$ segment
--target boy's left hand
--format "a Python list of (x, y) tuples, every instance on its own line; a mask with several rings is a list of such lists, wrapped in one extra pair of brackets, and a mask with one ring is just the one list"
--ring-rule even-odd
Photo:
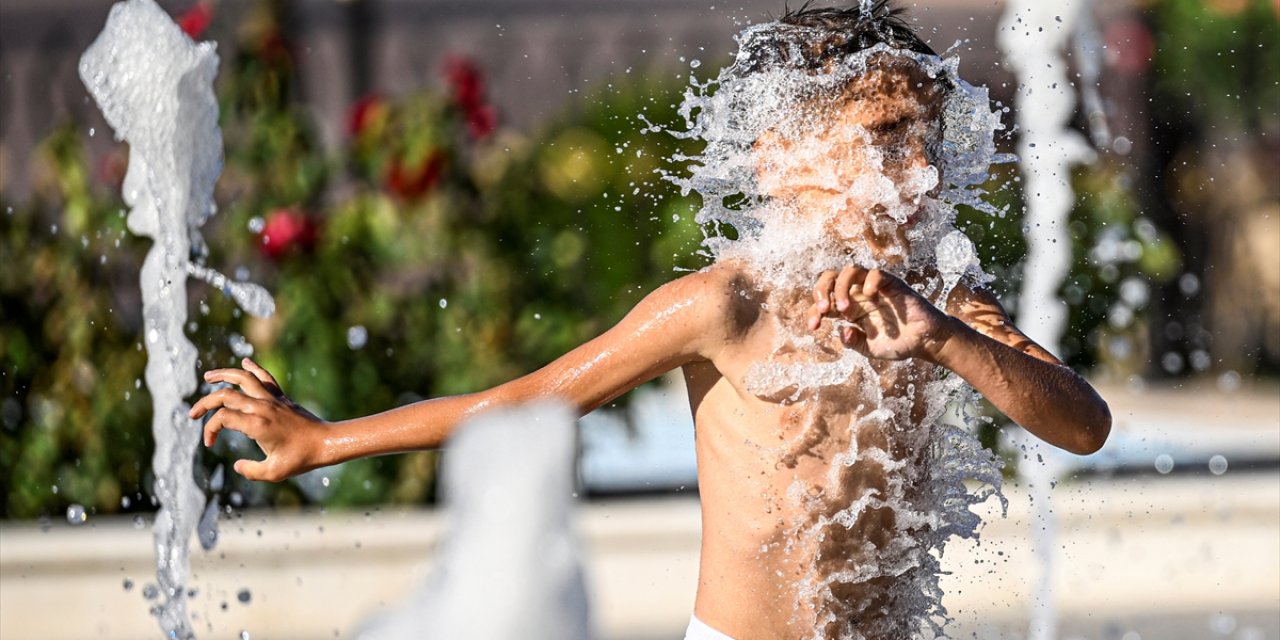
[(916, 292), (898, 277), (880, 270), (849, 266), (839, 271), (825, 271), (819, 277), (813, 293), (814, 302), (807, 313), (809, 330), (818, 330), (824, 317), (839, 318), (849, 323), (840, 330), (843, 343), (870, 358), (897, 360), (916, 357), (931, 360), (950, 336), (952, 319)]
[(249, 479), (277, 482), (324, 464), (320, 456), (326, 423), (287, 397), (271, 374), (248, 357), (242, 360), (243, 369), (219, 369), (206, 372), (203, 379), (210, 383), (228, 383), (235, 386), (215, 391), (198, 400), (190, 409), (189, 416), (197, 420), (210, 411), (217, 411), (203, 427), (203, 440), (206, 447), (212, 447), (221, 429), (229, 429), (242, 433), (256, 442), (267, 456), (261, 461), (242, 459), (235, 462), (234, 470)]

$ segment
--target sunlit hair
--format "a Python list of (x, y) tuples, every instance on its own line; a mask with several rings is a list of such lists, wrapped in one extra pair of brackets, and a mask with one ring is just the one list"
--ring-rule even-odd
[[(943, 102), (954, 86), (945, 75), (927, 73), (918, 61), (920, 57), (938, 55), (916, 33), (904, 18), (905, 9), (895, 6), (888, 0), (878, 0), (864, 6), (859, 1), (850, 7), (813, 7), (810, 1), (794, 10), (787, 8), (778, 20), (751, 30), (739, 40), (740, 50), (736, 61), (728, 70), (730, 75), (744, 77), (767, 71), (793, 69), (817, 75), (837, 72), (852, 60), (861, 59), (857, 65), (864, 70), (852, 77), (848, 85), (815, 87), (809, 97), (816, 104), (835, 106), (847, 100), (866, 98), (865, 92), (872, 91), (883, 96), (911, 92), (933, 110), (931, 118), (939, 118)], [(928, 148), (931, 161), (937, 161), (938, 143), (931, 143)], [(868, 58), (858, 55), (872, 49), (881, 51)], [(870, 82), (855, 82), (859, 78)]]
[(878, 0), (867, 7), (812, 7), (809, 1), (794, 11), (788, 8), (764, 37), (739, 44), (749, 48), (748, 55), (740, 57), (735, 72), (744, 75), (770, 68), (801, 68), (820, 72), (851, 55), (882, 44), (897, 49), (931, 56), (936, 54), (915, 32), (903, 18), (906, 9), (893, 6), (889, 0)]

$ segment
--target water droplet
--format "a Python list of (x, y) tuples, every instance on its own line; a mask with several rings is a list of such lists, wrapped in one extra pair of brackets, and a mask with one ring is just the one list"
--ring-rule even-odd
[(239, 639), (242, 640), (250, 640), (250, 633), (246, 630), (242, 630), (239, 635)]
[(1209, 622), (1209, 626), (1212, 631), (1220, 635), (1229, 635), (1236, 629), (1237, 623), (1236, 619), (1231, 615), (1223, 613), (1219, 613), (1212, 616)]
[(1238, 372), (1230, 369), (1219, 376), (1217, 382), (1217, 386), (1222, 392), (1231, 393), (1237, 391), (1241, 385), (1241, 378)]
[(131, 499), (127, 496), (123, 496), (120, 501), (121, 509), (129, 509), (132, 503)]
[(1178, 284), (1180, 290), (1185, 296), (1190, 297), (1196, 295), (1200, 289), (1200, 282), (1198, 277), (1194, 274), (1188, 272), (1179, 277)]
[(1210, 458), (1208, 465), (1211, 472), (1215, 475), (1222, 475), (1228, 470), (1228, 461), (1223, 455), (1215, 455)]
[(367, 342), (368, 334), (367, 329), (361, 325), (355, 325), (347, 329), (346, 336), (348, 347), (353, 350), (358, 350), (364, 347)]
[(448, 303), (447, 299), (443, 298), (441, 298), (439, 302), (439, 306), (442, 310), (443, 309), (447, 308)]
[(143, 597), (148, 600), (153, 600), (159, 596), (159, 588), (154, 584), (148, 583), (150, 584), (145, 585), (142, 591)]
[(203, 549), (207, 551), (212, 549), (216, 546), (218, 539), (217, 517), (219, 508), (219, 500), (216, 493), (211, 500), (207, 503), (205, 510), (197, 526), (198, 538)]
[(87, 514), (84, 507), (79, 504), (71, 504), (66, 511), (66, 517), (68, 522), (73, 525), (79, 525), (87, 521)]
[(245, 282), (234, 282), (227, 285), (226, 291), (242, 309), (251, 315), (261, 318), (265, 318), (274, 314), (275, 302), (270, 293), (264, 288), (256, 284)]
[(145, 527), (146, 523), (145, 518), (141, 515), (136, 515), (133, 520), (133, 525), (135, 529), (141, 529)]
[(251, 601), (251, 593), (249, 589), (245, 588), (237, 592), (237, 600), (242, 603), (247, 604)]
[(1156, 470), (1162, 475), (1170, 473), (1174, 467), (1174, 462), (1171, 456), (1167, 454), (1160, 454), (1155, 458), (1154, 465)]
[(125, 591), (130, 591), (134, 587), (134, 583), (130, 578), (125, 578), (122, 583), (122, 586)]
[(689, 66), (696, 69), (696, 68), (700, 67), (701, 63), (701, 61), (697, 58), (693, 59), (689, 62)]
[(1164, 354), (1161, 359), (1161, 365), (1164, 371), (1172, 375), (1180, 373), (1184, 368), (1184, 360), (1182, 355), (1176, 352), (1171, 351)]
[(228, 338), (228, 344), (233, 354), (239, 358), (249, 357), (254, 354), (254, 348), (243, 335), (232, 332)]
[(94, 137), (96, 132), (96, 130), (93, 126), (88, 129), (88, 134), (90, 137)]
[(326, 476), (322, 476), (321, 479), (321, 483), (323, 487), (329, 487), (330, 485), (330, 478)]
[(265, 222), (263, 217), (259, 216), (253, 216), (248, 222), (248, 230), (255, 234), (261, 233), (265, 227)]

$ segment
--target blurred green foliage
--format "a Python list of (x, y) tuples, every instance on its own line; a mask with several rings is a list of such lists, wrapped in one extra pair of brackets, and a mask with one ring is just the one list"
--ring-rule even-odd
[(1228, 125), (1237, 133), (1265, 130), (1275, 133), (1280, 125), (1280, 84), (1276, 80), (1280, 75), (1280, 8), (1271, 0), (1159, 0), (1151, 5), (1155, 45), (1154, 70), (1161, 99), (1153, 102), (1154, 109), (1182, 109), (1181, 119), (1191, 122), (1209, 122), (1219, 126)]
[[(0, 462), (3, 514), (28, 518), (73, 503), (119, 507), (121, 500), (143, 482), (152, 448), (148, 394), (138, 383), (145, 361), (130, 315), (128, 294), (120, 295), (114, 285), (136, 276), (141, 259), (138, 243), (126, 236), (120, 203), (94, 195), (77, 132), (65, 127), (43, 141), (36, 155), (48, 170), (35, 198), (19, 211), (5, 204), (0, 220), (0, 247), (8, 268), (0, 269), (0, 363)], [(55, 210), (61, 215), (39, 215)]]
[[(1129, 182), (1129, 169), (1112, 157), (1105, 157), (1093, 164), (1076, 167), (1071, 182), (1077, 199), (1068, 221), (1073, 253), (1072, 267), (1058, 292), (1069, 313), (1059, 356), (1077, 370), (1088, 370), (1104, 363), (1119, 365), (1126, 374), (1134, 371), (1141, 344), (1142, 297), (1153, 282), (1165, 282), (1179, 273), (1180, 255), (1170, 238), (1143, 215)], [(1027, 248), (1024, 236), (1023, 205), (1017, 168), (1011, 165), (994, 166), (985, 199), (1006, 214), (995, 217), (968, 207), (960, 207), (956, 225), (973, 240), (985, 270), (995, 278), (991, 286), (1015, 316)], [(1119, 335), (1130, 337), (1132, 349), (1121, 364), (1107, 348), (1108, 338)], [(1121, 287), (1127, 287), (1128, 298), (1121, 295)]]
[[(294, 62), (271, 5), (261, 5), (240, 25), (238, 53), (223, 66), (218, 86), (227, 163), (215, 195), (222, 208), (204, 229), (208, 266), (264, 284), (277, 298), (277, 314), (267, 319), (245, 317), (225, 295), (193, 280), (189, 286), (200, 325), (191, 332), (204, 369), (235, 364), (246, 350), (277, 375), (290, 395), (330, 420), (369, 414), (419, 399), (483, 389), (536, 368), (611, 326), (648, 291), (675, 276), (674, 268), (700, 268), (693, 251), (702, 236), (692, 217), (694, 204), (656, 173), (682, 143), (669, 135), (641, 133), (638, 112), (655, 122), (672, 122), (679, 86), (642, 81), (584, 100), (531, 136), (500, 128), (486, 98), (482, 72), (463, 59), (448, 61), (440, 88), (397, 97), (369, 96), (352, 107), (348, 144), (337, 157), (326, 157), (294, 88)], [(144, 389), (136, 387), (147, 357), (138, 344), (137, 273), (147, 243), (126, 234), (118, 192), (124, 149), (91, 163), (84, 156), (80, 128), (67, 125), (46, 141), (39, 160), (51, 178), (42, 196), (0, 219), (6, 257), (31, 269), (7, 270), (0, 279), (5, 320), (0, 338), (4, 411), (0, 443), (0, 512), (11, 518), (55, 514), (78, 502), (95, 514), (150, 508), (150, 405)], [(434, 494), (435, 453), (361, 460), (278, 485), (250, 484), (228, 473), (224, 503), (286, 505), (320, 501), (335, 505), (428, 501)], [(204, 455), (206, 470), (255, 453), (252, 443), (231, 433)], [(55, 233), (39, 220), (60, 220)]]

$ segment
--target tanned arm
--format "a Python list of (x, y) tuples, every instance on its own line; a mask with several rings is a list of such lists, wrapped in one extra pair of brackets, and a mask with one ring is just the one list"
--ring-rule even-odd
[(935, 307), (895, 276), (879, 270), (848, 267), (839, 272), (828, 271), (819, 278), (809, 316), (809, 328), (816, 330), (826, 317), (844, 320), (841, 337), (847, 345), (870, 357), (886, 359), (920, 358), (948, 368), (962, 377), (1008, 417), (1044, 441), (1077, 454), (1090, 454), (1100, 449), (1110, 432), (1111, 418), (1107, 405), (1089, 384), (1018, 330), (991, 293), (958, 287), (947, 304), (950, 315)]
[(227, 382), (239, 387), (218, 390), (197, 401), (189, 413), (194, 419), (217, 409), (204, 428), (204, 443), (211, 447), (222, 428), (236, 430), (254, 439), (268, 456), (262, 461), (239, 460), (234, 469), (249, 479), (278, 481), (308, 470), (366, 456), (439, 447), (459, 423), (485, 410), (556, 397), (573, 405), (582, 415), (673, 368), (698, 359), (712, 359), (725, 341), (722, 276), (711, 270), (683, 277), (652, 292), (610, 331), (576, 348), (540, 370), (488, 390), (470, 394), (426, 400), (375, 415), (332, 423), (323, 422), (285, 397), (271, 374), (246, 358), (245, 369), (223, 369), (206, 372), (207, 382)]

